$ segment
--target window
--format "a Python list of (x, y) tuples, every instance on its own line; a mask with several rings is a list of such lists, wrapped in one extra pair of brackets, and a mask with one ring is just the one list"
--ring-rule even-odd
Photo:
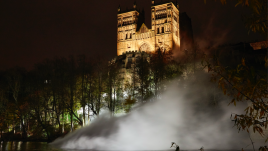
[(130, 32), (130, 40), (132, 38), (132, 34)]
[(164, 33), (164, 27), (162, 27), (162, 33)]
[(125, 39), (129, 38), (128, 37), (126, 33), (126, 38)]
[(174, 19), (177, 23), (177, 18), (174, 14)]
[(157, 34), (159, 34), (159, 28), (157, 28)]

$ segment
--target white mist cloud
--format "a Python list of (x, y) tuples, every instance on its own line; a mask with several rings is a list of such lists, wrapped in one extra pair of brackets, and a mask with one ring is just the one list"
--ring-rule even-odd
[[(188, 149), (192, 149), (196, 150), (204, 146), (205, 149), (242, 149), (251, 144), (250, 140), (246, 132), (242, 132), (238, 133), (237, 129), (233, 125), (230, 119), (230, 114), (242, 112), (246, 105), (240, 105), (240, 107), (228, 106), (230, 99), (220, 95), (221, 99), (217, 106), (212, 106), (209, 100), (215, 91), (208, 81), (208, 75), (201, 74), (194, 80), (189, 80), (184, 84), (174, 81), (169, 85), (167, 90), (163, 95), (161, 100), (150, 102), (136, 109), (129, 114), (121, 117), (110, 118), (108, 114), (101, 116), (97, 119), (92, 124), (67, 135), (66, 137), (58, 139), (50, 144), (61, 148), (76, 149), (118, 150), (158, 150), (169, 149), (171, 142), (176, 142), (182, 150)], [(245, 149), (251, 149), (249, 146)]]

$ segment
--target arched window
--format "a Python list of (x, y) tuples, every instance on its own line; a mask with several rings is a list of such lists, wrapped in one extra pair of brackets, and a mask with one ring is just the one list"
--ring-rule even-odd
[(162, 27), (162, 33), (164, 33), (164, 27)]

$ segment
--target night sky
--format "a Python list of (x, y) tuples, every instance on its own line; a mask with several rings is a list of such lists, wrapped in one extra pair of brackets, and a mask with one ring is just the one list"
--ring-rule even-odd
[[(21, 66), (31, 70), (35, 63), (41, 62), (47, 58), (51, 59), (56, 56), (63, 57), (67, 57), (72, 54), (75, 55), (86, 54), (88, 58), (96, 58), (96, 56), (110, 59), (116, 56), (117, 46), (116, 47), (117, 14), (117, 9), (120, 4), (122, 11), (127, 8), (131, 8), (135, 0), (0, 0), (0, 70), (16, 66)], [(227, 5), (222, 5), (219, 0), (215, 2), (207, 0), (207, 4), (204, 4), (204, 0), (178, 0), (180, 6), (179, 11), (186, 12), (192, 21), (193, 31), (195, 41), (201, 46), (216, 45), (227, 43), (232, 43), (256, 40), (261, 40), (259, 34), (252, 33), (248, 34), (241, 19), (241, 15), (249, 13), (249, 8), (240, 6), (235, 7), (235, 2), (227, 1)], [(137, 7), (145, 10), (146, 24), (148, 28), (151, 28), (150, 15), (151, 0), (136, 0)], [(156, 0), (158, 3), (160, 0)]]

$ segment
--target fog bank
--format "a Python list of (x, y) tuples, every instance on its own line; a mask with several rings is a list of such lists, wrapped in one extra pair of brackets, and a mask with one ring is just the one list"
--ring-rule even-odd
[[(168, 85), (166, 91), (162, 95), (160, 100), (149, 102), (134, 110), (130, 114), (123, 116), (110, 118), (108, 114), (103, 114), (90, 125), (75, 131), (62, 138), (56, 140), (51, 145), (63, 148), (74, 149), (116, 150), (164, 150), (169, 149), (171, 142), (176, 142), (182, 150), (189, 149), (196, 150), (203, 146), (205, 149), (252, 149), (251, 143), (248, 135), (245, 131), (239, 133), (230, 118), (230, 113), (240, 113), (245, 109), (245, 105), (239, 104), (236, 107), (232, 105), (227, 106), (231, 99), (222, 95), (222, 92), (212, 85), (209, 81), (209, 76), (206, 74), (201, 74), (190, 80), (178, 82), (176, 79)], [(214, 97), (218, 99), (215, 106)]]

